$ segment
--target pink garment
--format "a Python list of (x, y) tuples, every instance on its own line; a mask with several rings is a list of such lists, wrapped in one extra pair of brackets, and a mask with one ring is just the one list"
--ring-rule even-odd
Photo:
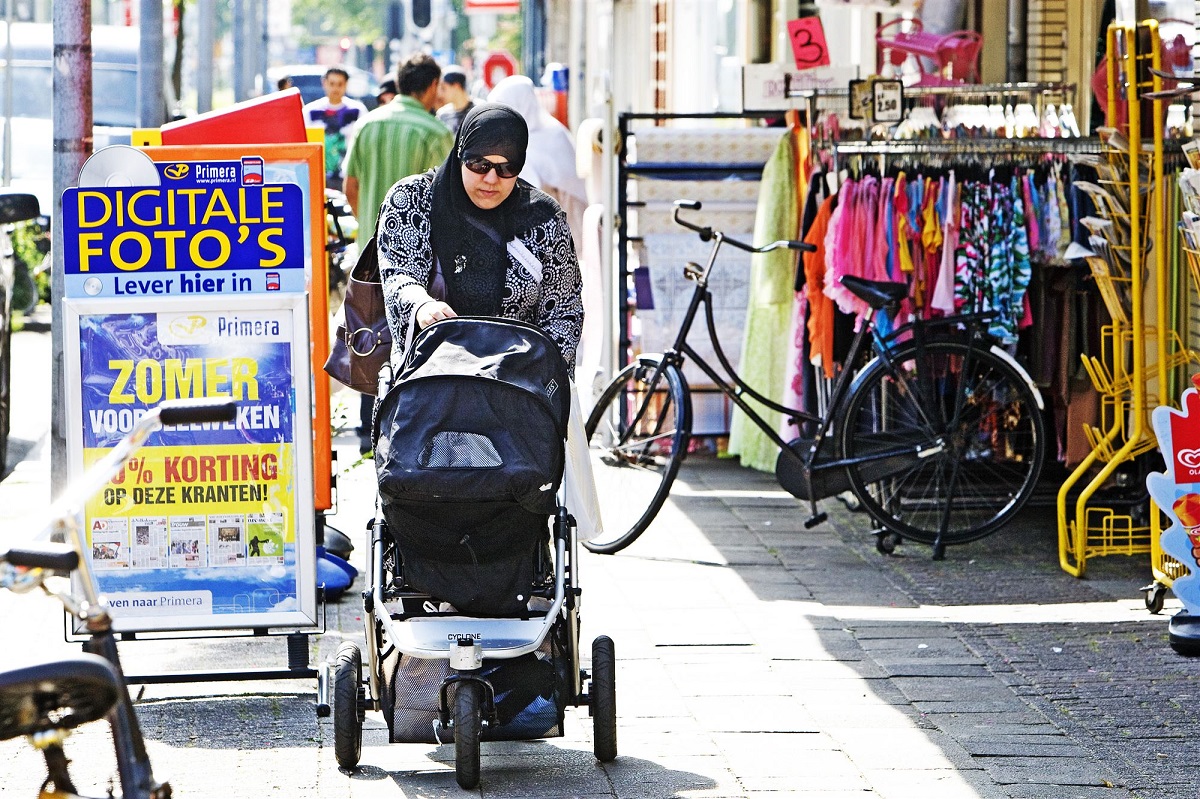
[[(807, 303), (804, 292), (796, 292), (788, 338), (790, 345), (788, 349), (787, 364), (784, 378), (784, 392), (781, 404), (793, 408), (803, 408), (803, 384), (802, 359), (807, 319)], [(799, 427), (789, 422), (784, 416), (780, 421), (780, 435), (786, 441), (798, 437), (800, 433)]]
[(955, 255), (959, 239), (959, 192), (955, 174), (952, 170), (943, 185), (945, 215), (943, 219), (943, 237), (941, 261), (929, 307), (946, 315), (955, 313), (954, 299)]
[(839, 192), (839, 203), (830, 224), (830, 234), (833, 238), (832, 247), (827, 239), (826, 248), (827, 266), (824, 293), (835, 302), (842, 313), (859, 314), (866, 305), (841, 285), (841, 277), (848, 272), (848, 267), (855, 260), (863, 257), (863, 232), (859, 227), (861, 223), (858, 199), (863, 190), (857, 181), (849, 180), (844, 182)]
[[(859, 191), (856, 195), (854, 222), (850, 240), (851, 249), (843, 250), (844, 267), (841, 273), (870, 278), (869, 265), (873, 263), (877, 242), (875, 234), (875, 217), (873, 213), (867, 213), (867, 208), (873, 209), (876, 203), (878, 191), (877, 180), (869, 175), (862, 179)], [(855, 242), (858, 242), (857, 257), (853, 256)]]

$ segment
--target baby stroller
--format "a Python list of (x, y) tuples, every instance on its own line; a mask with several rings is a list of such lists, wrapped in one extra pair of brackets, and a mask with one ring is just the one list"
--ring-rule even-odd
[(359, 763), (364, 710), (382, 710), (392, 742), (454, 743), (457, 783), (468, 790), (480, 782), (480, 741), (525, 740), (562, 736), (565, 706), (588, 706), (594, 722), (594, 754), (601, 762), (616, 758), (615, 657), (612, 639), (602, 635), (593, 642), (590, 674), (581, 669), (579, 650), (579, 599), (575, 520), (558, 497), (564, 469), (564, 444), (571, 403), (567, 369), (555, 344), (538, 329), (521, 323), (491, 318), (457, 318), (436, 323), (415, 336), (401, 372), (391, 386), (388, 367), (383, 370), (375, 433), (378, 492), (367, 571), (369, 585), (364, 594), (367, 680), (362, 679), (362, 654), (350, 641), (341, 645), (331, 667), (335, 754), (340, 767), (351, 768)]

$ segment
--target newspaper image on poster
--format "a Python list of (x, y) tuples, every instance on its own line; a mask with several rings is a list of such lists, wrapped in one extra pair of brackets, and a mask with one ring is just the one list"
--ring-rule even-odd
[(169, 568), (168, 551), (168, 518), (164, 516), (131, 517), (130, 523), (132, 540), (130, 568)]
[(85, 507), (85, 522), (100, 589), (109, 599), (119, 629), (175, 629), (192, 622), (208, 628), (312, 621), (316, 611), (311, 559), (298, 556), (298, 547), (312, 548), (311, 512), (303, 514), (297, 505), (310, 496), (311, 470), (303, 450), (311, 431), (305, 412), (297, 413), (296, 385), (307, 386), (308, 372), (296, 345), (295, 327), (304, 321), (302, 299), (280, 298), (277, 309), (222, 303), (219, 309), (192, 302), (164, 300), (160, 311), (108, 311), (108, 301), (92, 301), (94, 310), (77, 313), (80, 386), (73, 424), (79, 427), (83, 469), (100, 459), (149, 410), (170, 399), (229, 398), (238, 406), (234, 421), (167, 426), (152, 435), (146, 443)]
[(123, 518), (95, 518), (89, 523), (91, 554), (94, 568), (101, 570), (125, 568), (130, 565), (129, 552), (128, 520)]
[(174, 569), (187, 568), (201, 568), (207, 566), (207, 525), (205, 517), (191, 515), (171, 516), (169, 520), (170, 538), (170, 560), (169, 567)]

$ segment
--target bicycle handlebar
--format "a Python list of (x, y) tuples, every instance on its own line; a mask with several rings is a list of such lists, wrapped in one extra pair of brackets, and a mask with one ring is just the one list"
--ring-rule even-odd
[(71, 544), (48, 542), (37, 543), (14, 547), (0, 553), (0, 561), (19, 567), (37, 568), (55, 571), (71, 571), (78, 567), (79, 554)]
[(707, 242), (717, 237), (719, 243), (727, 243), (747, 252), (754, 253), (766, 253), (782, 247), (803, 252), (813, 252), (817, 250), (816, 246), (798, 240), (777, 240), (761, 247), (756, 247), (733, 238), (708, 226), (702, 226), (696, 225), (680, 217), (680, 210), (690, 210), (697, 211), (701, 209), (703, 203), (693, 200), (682, 199), (674, 201), (673, 222), (699, 234), (701, 240)]

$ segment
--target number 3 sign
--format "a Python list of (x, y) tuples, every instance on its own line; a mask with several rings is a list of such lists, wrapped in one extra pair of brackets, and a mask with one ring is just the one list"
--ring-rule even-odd
[(823, 27), (819, 17), (813, 16), (788, 21), (787, 27), (797, 69), (801, 70), (831, 65)]

